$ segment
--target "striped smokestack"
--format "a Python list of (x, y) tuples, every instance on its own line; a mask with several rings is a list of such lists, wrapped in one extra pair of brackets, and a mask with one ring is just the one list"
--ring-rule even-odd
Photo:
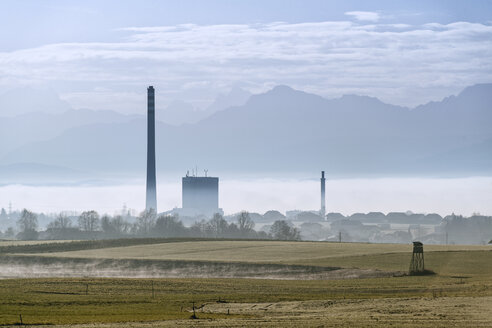
[(156, 195), (156, 170), (155, 147), (155, 94), (153, 86), (149, 86), (147, 90), (148, 110), (147, 149), (147, 169), (146, 192), (146, 210), (148, 211), (152, 209), (157, 213)]

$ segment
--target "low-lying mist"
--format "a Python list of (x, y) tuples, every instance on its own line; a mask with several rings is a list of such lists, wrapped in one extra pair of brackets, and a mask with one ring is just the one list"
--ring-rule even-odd
[[(363, 179), (346, 179), (326, 180), (326, 204), (327, 212), (339, 212), (346, 215), (358, 212), (366, 213), (373, 211), (385, 212), (410, 210), (417, 213), (436, 213), (443, 215), (454, 213), (467, 216), (477, 213), (492, 215), (492, 203), (489, 198), (492, 193), (492, 177), (471, 177), (467, 178), (385, 178)], [(145, 181), (126, 183), (122, 180), (120, 184), (95, 184), (35, 186), (21, 185), (6, 185), (0, 187), (0, 208), (8, 209), (10, 201), (13, 209), (27, 208), (34, 211), (47, 213), (51, 212), (95, 210), (101, 213), (112, 214), (121, 210), (124, 205), (137, 213), (143, 210), (145, 202)], [(219, 205), (226, 214), (236, 213), (242, 210), (261, 213), (274, 209), (283, 212), (296, 209), (309, 210), (318, 210), (320, 205), (319, 179), (223, 179), (219, 182)], [(157, 188), (158, 206), (160, 212), (181, 206), (181, 178), (160, 179)]]
[(146, 278), (246, 278), (269, 279), (299, 279), (303, 280), (322, 279), (341, 279), (402, 276), (402, 272), (387, 272), (371, 269), (344, 269), (337, 267), (322, 267), (293, 265), (222, 262), (187, 261), (147, 260), (124, 260), (104, 259), (98, 260), (74, 258), (61, 258), (18, 256), (2, 256), (0, 260), (0, 279), (19, 278), (78, 277)]

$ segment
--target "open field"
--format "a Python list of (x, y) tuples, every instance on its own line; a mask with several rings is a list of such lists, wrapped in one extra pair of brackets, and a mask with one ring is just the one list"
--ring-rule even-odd
[[(135, 322), (135, 326), (165, 326), (163, 320), (172, 320), (167, 326), (190, 326), (198, 323), (202, 326), (292, 326), (300, 326), (385, 327), (391, 322), (398, 327), (461, 327), (490, 327), (492, 320), (489, 309), (492, 304), (492, 281), (464, 281), (449, 277), (402, 277), (398, 278), (306, 281), (227, 279), (24, 279), (0, 280), (0, 325), (19, 323), (19, 313), (23, 316), (24, 324), (63, 324)], [(196, 304), (199, 321), (190, 320), (192, 304)]]
[[(62, 269), (70, 263), (80, 264), (80, 278), (0, 279), (0, 325), (13, 325), (19, 322), (21, 313), (25, 324), (57, 325), (61, 327), (110, 327), (127, 326), (138, 327), (218, 327), (386, 327), (391, 325), (401, 327), (492, 327), (492, 248), (488, 246), (424, 246), (426, 266), (438, 274), (429, 276), (386, 276), (357, 279), (329, 276), (333, 271), (348, 274), (350, 268), (390, 271), (407, 271), (411, 255), (411, 245), (260, 241), (148, 240), (132, 241), (130, 246), (120, 240), (95, 245), (88, 242), (33, 246), (14, 249), (29, 252), (0, 255), (0, 262), (11, 261), (37, 263), (54, 272), (55, 264)], [(132, 267), (159, 272), (170, 265), (190, 271), (202, 270), (204, 266), (213, 267), (215, 271), (235, 270), (243, 274), (249, 270), (262, 278), (261, 271), (277, 270), (278, 276), (268, 277), (273, 279), (162, 278), (140, 279), (116, 278), (84, 278), (86, 267), (93, 262), (97, 269), (103, 263), (117, 271), (121, 263)], [(190, 319), (193, 301), (197, 308), (198, 320)], [(306, 272), (321, 275), (306, 279)], [(78, 250), (68, 252), (55, 252), (69, 248)], [(281, 274), (294, 274), (286, 280)]]
[[(182, 260), (201, 260), (218, 261), (291, 263), (303, 259), (309, 259), (316, 261), (321, 258), (326, 258), (354, 256), (390, 253), (409, 253), (412, 249), (412, 245), (398, 244), (348, 243), (318, 242), (303, 242), (269, 241), (262, 240), (254, 241), (236, 241), (226, 240), (222, 241), (209, 240), (205, 241), (186, 241), (138, 245), (123, 247), (113, 247), (65, 252), (52, 252), (50, 256), (93, 258), (131, 259)], [(486, 245), (481, 246), (461, 245), (425, 245), (425, 252), (442, 251), (465, 251), (492, 250), (492, 246)]]
[(63, 243), (72, 242), (69, 240), (26, 240), (28, 241), (20, 240), (0, 240), (0, 247), (11, 246), (15, 246), (36, 245), (49, 244), (56, 243)]
[(60, 240), (28, 241), (4, 241), (3, 245), (0, 241), (0, 254), (15, 253), (35, 253), (71, 251), (92, 249), (96, 249), (116, 247), (122, 247), (136, 245), (147, 245), (167, 243), (173, 243), (189, 241), (195, 241), (193, 242), (207, 240), (203, 238), (125, 238), (123, 239), (113, 239), (91, 240)]
[[(67, 258), (101, 259), (175, 261), (196, 261), (250, 263), (260, 263), (309, 266), (371, 269), (407, 272), (411, 256), (412, 246), (401, 244), (338, 243), (318, 242), (251, 241), (232, 241), (228, 240), (220, 241), (211, 240), (189, 241), (183, 241), (161, 243), (79, 250), (79, 251), (35, 253), (30, 255)], [(470, 267), (474, 267), (473, 275), (488, 274), (492, 273), (492, 245), (479, 246), (461, 245), (426, 245), (424, 248), (427, 267), (441, 274), (454, 275), (469, 273)]]

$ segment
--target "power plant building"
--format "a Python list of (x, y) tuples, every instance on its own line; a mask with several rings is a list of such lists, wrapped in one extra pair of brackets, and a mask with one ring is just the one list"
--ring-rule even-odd
[(219, 207), (218, 202), (218, 184), (219, 180), (218, 177), (201, 177), (187, 176), (182, 178), (182, 204), (183, 208), (203, 210), (209, 212), (218, 210)]
[(176, 208), (172, 211), (182, 216), (196, 216), (203, 215), (211, 218), (215, 213), (223, 214), (222, 210), (219, 206), (219, 177), (195, 176), (189, 176), (188, 174), (182, 178), (182, 208)]

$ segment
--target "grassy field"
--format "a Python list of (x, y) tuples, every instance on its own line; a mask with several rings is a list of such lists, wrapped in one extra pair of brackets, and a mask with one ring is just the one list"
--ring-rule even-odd
[[(339, 324), (349, 319), (353, 326), (386, 326), (380, 324), (401, 319), (397, 313), (407, 316), (400, 326), (413, 327), (411, 319), (419, 319), (422, 327), (431, 326), (435, 320), (423, 324), (423, 319), (440, 319), (440, 326), (448, 326), (457, 319), (461, 320), (463, 327), (492, 325), (490, 311), (478, 309), (492, 305), (492, 282), (488, 281), (462, 281), (449, 277), (403, 277), (399, 278), (304, 281), (229, 279), (47, 279), (0, 280), (0, 325), (17, 324), (21, 313), (24, 323), (35, 325), (98, 323), (145, 322), (154, 321), (155, 326), (162, 326), (162, 320), (174, 320), (174, 325), (188, 326), (196, 323), (190, 319), (193, 301), (198, 309), (198, 317), (211, 326), (225, 325), (249, 326), (271, 326), (275, 323), (284, 327), (293, 320), (300, 326), (313, 326), (321, 322), (332, 323), (331, 315), (336, 316)], [(468, 304), (479, 304), (476, 317), (469, 315), (457, 316), (456, 310)], [(465, 325), (464, 319), (470, 320)]]
[[(159, 260), (208, 261), (215, 262), (268, 263), (350, 268), (354, 267), (392, 271), (407, 271), (411, 256), (412, 246), (401, 244), (338, 243), (316, 242), (249, 241), (185, 241), (92, 249), (67, 252), (59, 252), (39, 253), (40, 256), (99, 259), (136, 259)], [(425, 245), (425, 256), (427, 267), (441, 274), (448, 275), (473, 274), (492, 274), (492, 246), (448, 245)], [(469, 272), (471, 267), (475, 267), (473, 272)]]
[(167, 243), (174, 243), (186, 241), (203, 241), (203, 238), (128, 238), (124, 239), (86, 240), (72, 241), (74, 240), (57, 240), (53, 241), (49, 240), (41, 241), (0, 241), (0, 254), (15, 253), (37, 253), (71, 251), (93, 249), (98, 249), (116, 247), (122, 247), (136, 245), (147, 245)]
[(62, 244), (67, 243), (73, 241), (67, 240), (54, 240), (56, 241), (48, 240), (31, 240), (27, 241), (17, 240), (0, 240), (0, 249), (1, 247), (12, 246), (17, 246), (36, 245), (51, 244), (56, 243), (56, 244), (60, 243)]
[[(204, 241), (184, 241), (116, 247), (110, 247), (63, 252), (50, 251), (50, 256), (62, 256), (90, 258), (137, 259), (196, 260), (223, 261), (252, 262), (291, 262), (306, 259), (316, 260), (324, 258), (355, 256), (391, 253), (411, 253), (412, 245), (398, 244), (348, 243), (268, 241), (263, 240), (253, 241), (210, 240)], [(492, 245), (477, 246), (467, 245), (425, 245), (425, 252), (446, 251), (465, 251), (492, 250)]]
[[(492, 327), (492, 249), (488, 246), (426, 246), (425, 251), (426, 266), (438, 274), (430, 276), (408, 276), (383, 278), (329, 280), (222, 279), (201, 278), (185, 279), (128, 279), (90, 278), (8, 279), (0, 280), (0, 325), (14, 325), (20, 323), (20, 313), (25, 324), (89, 327), (110, 327), (127, 326), (138, 327), (218, 327), (389, 327)], [(406, 271), (411, 257), (411, 245), (259, 241), (186, 241), (159, 242), (155, 240), (125, 246), (124, 240), (116, 243), (122, 247), (97, 248), (89, 244), (77, 244), (78, 250), (70, 252), (52, 252), (69, 246), (59, 244), (55, 248), (40, 248), (37, 255), (31, 247), (28, 256), (57, 258), (63, 261), (79, 258), (83, 261), (94, 259), (136, 259), (144, 261), (193, 261), (289, 264), (330, 267), (334, 266)], [(193, 302), (197, 308), (198, 320), (190, 319)]]

